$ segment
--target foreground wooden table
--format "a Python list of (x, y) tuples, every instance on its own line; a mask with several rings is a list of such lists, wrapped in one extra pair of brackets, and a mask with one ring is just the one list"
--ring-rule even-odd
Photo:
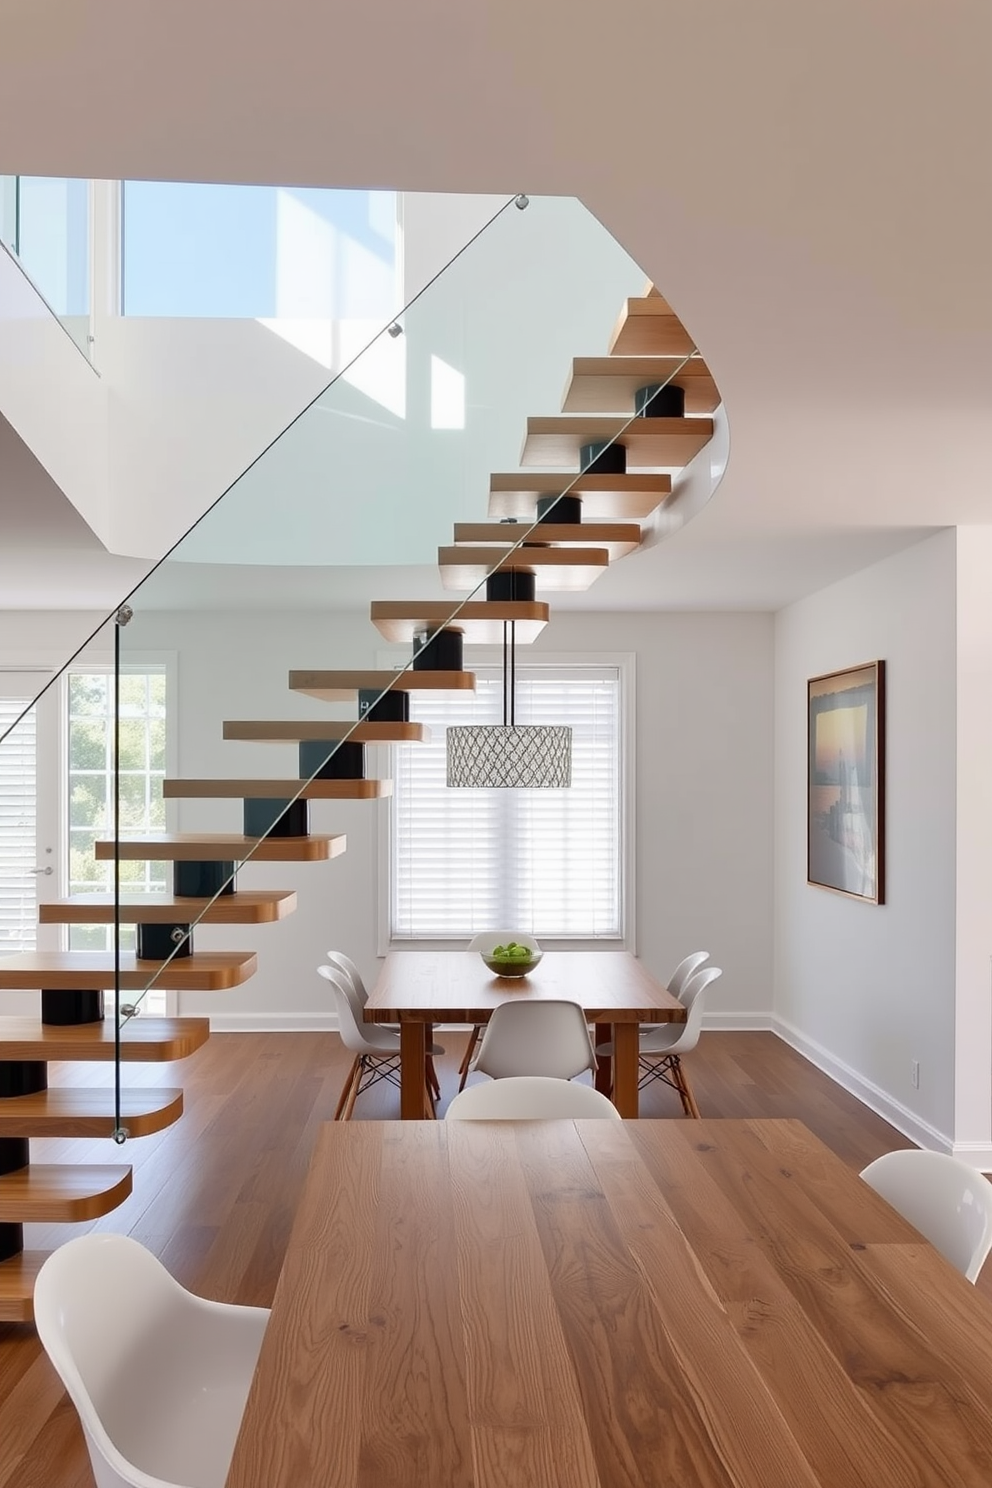
[(798, 1121), (340, 1123), (321, 1128), (230, 1473), (227, 1488), (713, 1488), (985, 1488), (992, 1477), (992, 1306)]
[[(685, 1020), (685, 1008), (648, 974), (640, 961), (628, 952), (547, 952), (535, 970), (522, 979), (495, 978), (476, 952), (390, 952), (363, 1013), (366, 1021), (401, 1025), (401, 1116), (405, 1119), (424, 1117), (423, 1070), (427, 1027), (436, 1022), (485, 1023), (500, 1002), (566, 998), (580, 1004), (597, 1029), (597, 1043), (613, 1039), (612, 1099), (623, 1117), (638, 1115), (638, 1041), (640, 1024)], [(597, 1087), (610, 1093), (610, 1060), (604, 1060), (597, 1077)]]

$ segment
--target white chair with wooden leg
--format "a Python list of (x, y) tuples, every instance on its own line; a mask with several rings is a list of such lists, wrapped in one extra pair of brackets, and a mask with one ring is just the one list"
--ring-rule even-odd
[[(685, 1115), (699, 1119), (700, 1112), (681, 1061), (681, 1056), (695, 1048), (700, 1036), (706, 992), (710, 985), (722, 975), (722, 968), (704, 967), (695, 972), (686, 983), (682, 998), (687, 1014), (685, 1022), (650, 1025), (639, 1037), (639, 1064), (641, 1072), (638, 1088), (642, 1089), (656, 1079), (662, 1080), (679, 1094)], [(597, 1046), (597, 1053), (612, 1055), (613, 1047), (611, 1043)]]
[[(488, 955), (498, 945), (505, 945), (509, 940), (514, 940), (534, 951), (540, 951), (539, 943), (534, 937), (520, 932), (504, 931), (488, 931), (479, 933), (470, 940), (466, 950)], [(485, 1024), (476, 1024), (472, 1028), (466, 1049), (459, 1067), (459, 1080), (458, 1091), (461, 1092), (464, 1088), (476, 1048), (485, 1028)]]
[[(365, 1026), (361, 1015), (368, 998), (368, 992), (356, 963), (344, 953), (329, 950), (326, 954), (328, 963), (338, 968), (350, 983), (354, 996), (352, 1003), (357, 1022)], [(432, 1043), (426, 1054), (426, 1075), (428, 1086), (435, 1100), (440, 1099), (440, 1088), (433, 1057), (444, 1055), (445, 1049), (440, 1044)], [(398, 1037), (400, 1031), (396, 1025), (377, 1025), (387, 1029)]]
[(67, 1241), (49, 1257), (38, 1272), (34, 1295), (35, 1320), (40, 1340), (78, 1413), (98, 1488), (224, 1488), (269, 1314), (267, 1309), (208, 1301), (184, 1289), (149, 1250), (128, 1236), (93, 1232)]
[(952, 1155), (910, 1148), (891, 1152), (873, 1161), (859, 1176), (896, 1209), (973, 1284), (992, 1246), (992, 1186), (983, 1173)]

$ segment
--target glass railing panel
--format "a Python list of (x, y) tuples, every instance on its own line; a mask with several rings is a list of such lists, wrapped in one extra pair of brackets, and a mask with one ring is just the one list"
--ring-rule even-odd
[(91, 184), (87, 179), (20, 176), (3, 178), (0, 193), (0, 225), (3, 240), (63, 326), (85, 355), (91, 356)]
[[(573, 354), (604, 351), (620, 305), (644, 290), (644, 274), (577, 201), (551, 198), (511, 203), (270, 447), (128, 600), (133, 614), (119, 634), (122, 668), (143, 658), (173, 658), (179, 682), (176, 706), (180, 771), (163, 786), (168, 829), (200, 836), (200, 847), (172, 842), (168, 851), (183, 854), (171, 871), (187, 917), (144, 939), (162, 960), (130, 1007), (142, 1007), (154, 989), (179, 989), (183, 1012), (208, 1013), (218, 1004), (195, 966), (204, 949), (224, 946), (235, 1001), (270, 997), (265, 978), (242, 969), (260, 934), (233, 919), (240, 895), (287, 883), (308, 894), (306, 859), (334, 854), (350, 826), (360, 855), (366, 852), (370, 815), (389, 784), (389, 764), (368, 741), (390, 710), (391, 678), (449, 624), (467, 626), (465, 651), (440, 670), (470, 669), (477, 621), (486, 644), (500, 639), (501, 625), (486, 609), (487, 554), (451, 590), (438, 573), (438, 547), (450, 543), (455, 522), (486, 521), (492, 472), (517, 470), (529, 414), (557, 411)], [(289, 687), (289, 673), (311, 670), (362, 673), (328, 689), (348, 694), (332, 704)], [(518, 641), (541, 629), (554, 597), (541, 591), (527, 613), (543, 617), (518, 627)], [(316, 935), (312, 903), (290, 932), (301, 947)], [(557, 493), (569, 490), (581, 467), (577, 450), (572, 471), (563, 459)], [(370, 605), (384, 601), (399, 606), (399, 615), (371, 618)], [(316, 939), (303, 957), (310, 972), (326, 950)], [(518, 546), (531, 530), (526, 523), (511, 539)]]

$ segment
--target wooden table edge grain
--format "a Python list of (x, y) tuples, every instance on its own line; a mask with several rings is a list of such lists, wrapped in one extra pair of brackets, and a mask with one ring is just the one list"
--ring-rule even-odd
[[(589, 1488), (636, 1481), (648, 1488), (862, 1488), (904, 1488), (907, 1483), (977, 1483), (975, 1463), (992, 1456), (992, 1413), (986, 1382), (992, 1367), (992, 1306), (799, 1121), (707, 1119), (696, 1123), (590, 1121), (325, 1124), (319, 1132), (226, 1488), (375, 1488), (380, 1480), (404, 1488), (435, 1482), (465, 1488), (547, 1488), (550, 1483)], [(934, 1327), (946, 1304), (962, 1332)], [(921, 1389), (945, 1403), (921, 1410)]]

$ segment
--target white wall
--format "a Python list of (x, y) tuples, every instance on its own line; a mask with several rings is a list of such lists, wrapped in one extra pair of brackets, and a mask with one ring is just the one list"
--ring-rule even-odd
[[(955, 1050), (955, 917), (956, 703), (955, 533), (948, 530), (779, 612), (775, 624), (775, 1001), (776, 1025), (784, 1036), (925, 1145), (949, 1145), (954, 1128)], [(873, 907), (806, 884), (806, 682), (809, 677), (878, 658), (885, 658), (887, 689), (887, 787), (886, 904)], [(920, 1061), (920, 1089), (911, 1085), (912, 1060)]]
[[(558, 616), (544, 635), (550, 651), (634, 651), (637, 657), (637, 873), (636, 902), (637, 950), (654, 973), (665, 976), (686, 951), (703, 945), (726, 970), (712, 1008), (731, 1023), (767, 1020), (770, 1009), (772, 925), (772, 618), (762, 614), (571, 615)], [(296, 775), (294, 747), (225, 743), (220, 736), (223, 718), (329, 717), (328, 706), (288, 693), (285, 676), (291, 667), (373, 664), (382, 642), (363, 615), (312, 612), (261, 616), (141, 612), (124, 632), (128, 648), (178, 652), (179, 773), (187, 775)], [(183, 995), (181, 1011), (211, 1014), (217, 1026), (303, 1026), (326, 1019), (326, 1002), (314, 970), (327, 948), (347, 949), (370, 979), (376, 972), (376, 811), (375, 803), (313, 804), (313, 830), (347, 831), (348, 853), (328, 865), (247, 865), (240, 880), (244, 887), (297, 887), (300, 907), (291, 920), (257, 929), (200, 928), (197, 946), (259, 949), (259, 974), (233, 993)], [(240, 802), (181, 802), (179, 827), (240, 830)]]
[(101, 541), (109, 541), (111, 522), (108, 488), (108, 445), (107, 388), (99, 376), (7, 250), (0, 246), (0, 411)]
[(957, 589), (957, 782), (955, 1073), (954, 1151), (987, 1170), (992, 1169), (992, 932), (992, 647), (992, 606), (989, 602), (989, 577), (992, 572), (992, 527), (963, 527), (956, 529)]

